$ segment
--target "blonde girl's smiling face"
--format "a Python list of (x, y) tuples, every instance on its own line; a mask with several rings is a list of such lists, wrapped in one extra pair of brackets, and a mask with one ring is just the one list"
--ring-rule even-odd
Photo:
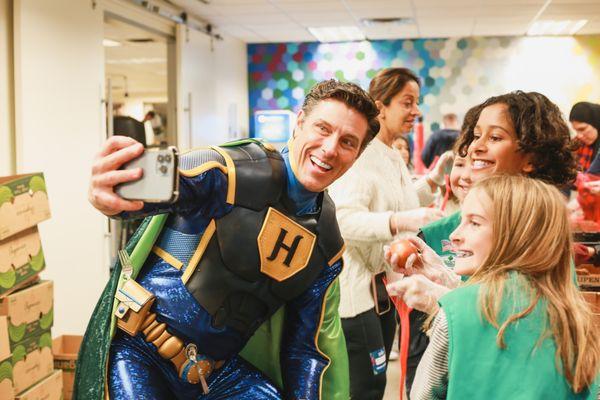
[(493, 233), (493, 219), (491, 199), (481, 190), (473, 189), (466, 196), (461, 207), (461, 222), (459, 226), (450, 236), (455, 257), (455, 272), (460, 275), (471, 275), (480, 267), (490, 254), (492, 248), (494, 236)]
[(530, 174), (533, 170), (529, 155), (519, 151), (518, 138), (506, 104), (498, 103), (485, 107), (482, 111), (474, 129), (474, 141), (469, 145), (468, 152), (471, 159), (471, 166), (474, 182), (496, 173), (521, 174)]

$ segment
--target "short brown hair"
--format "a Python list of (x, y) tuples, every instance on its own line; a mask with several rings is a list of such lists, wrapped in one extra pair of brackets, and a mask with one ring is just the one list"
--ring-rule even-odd
[(341, 82), (334, 79), (330, 79), (316, 84), (305, 97), (302, 107), (303, 112), (307, 117), (315, 106), (321, 101), (329, 99), (337, 100), (360, 113), (367, 119), (368, 125), (367, 135), (361, 146), (361, 150), (374, 138), (379, 131), (379, 122), (377, 118), (379, 111), (373, 100), (367, 92), (354, 83), (346, 82)]
[(517, 136), (518, 150), (524, 154), (531, 154), (531, 162), (533, 166), (533, 171), (527, 175), (561, 187), (571, 183), (576, 175), (576, 162), (573, 151), (576, 147), (575, 142), (571, 140), (569, 129), (558, 107), (542, 94), (535, 92), (514, 91), (506, 94), (492, 97), (469, 111), (471, 114), (469, 118), (465, 117), (460, 135), (457, 141), (458, 152), (462, 157), (466, 156), (468, 148), (474, 140), (474, 129), (482, 109), (495, 104), (505, 104)]
[(417, 83), (420, 86), (419, 78), (410, 70), (406, 68), (386, 68), (377, 73), (377, 75), (370, 81), (369, 92), (373, 99), (381, 101), (385, 106), (389, 105), (392, 98), (403, 89), (408, 82), (413, 81)]

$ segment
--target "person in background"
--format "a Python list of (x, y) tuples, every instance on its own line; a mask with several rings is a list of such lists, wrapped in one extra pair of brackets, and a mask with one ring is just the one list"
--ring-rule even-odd
[[(449, 399), (596, 399), (598, 395), (598, 375), (600, 371), (600, 332), (596, 329), (592, 311), (572, 279), (572, 242), (566, 206), (562, 194), (554, 187), (541, 181), (521, 176), (504, 174), (487, 178), (474, 185), (463, 202), (461, 224), (450, 236), (456, 254), (455, 273), (469, 277), (465, 285), (460, 285), (460, 279), (453, 279), (451, 284), (460, 286), (440, 299), (431, 330), (431, 341), (419, 365), (411, 394), (412, 400)], [(422, 243), (423, 265), (418, 271), (447, 270), (435, 252)], [(387, 285), (392, 293), (397, 282)]]
[(600, 146), (600, 141), (598, 137), (600, 129), (600, 105), (588, 102), (579, 102), (574, 105), (571, 110), (569, 116), (569, 120), (576, 133), (575, 139), (581, 144), (577, 151), (579, 171), (594, 174), (600, 174), (600, 159), (598, 156), (598, 150)]
[(428, 169), (435, 159), (453, 148), (454, 143), (459, 135), (459, 122), (456, 114), (452, 113), (444, 114), (442, 122), (443, 129), (433, 132), (428, 139), (421, 154), (421, 160)]
[(159, 114), (152, 110), (147, 112), (142, 121), (146, 127), (147, 124), (151, 129), (154, 137), (153, 144), (156, 145), (167, 144), (163, 142), (165, 142), (166, 138), (166, 134), (163, 123), (162, 118)]
[[(451, 215), (460, 210), (460, 204), (464, 198), (466, 185), (470, 178), (470, 163), (468, 157), (462, 157), (454, 151), (454, 161), (449, 176), (449, 187), (442, 190), (436, 204), (446, 215)], [(445, 192), (449, 190), (449, 194)]]
[(413, 173), (412, 153), (408, 137), (404, 135), (399, 135), (392, 143), (392, 147), (399, 151), (410, 173)]
[(382, 398), (385, 390), (387, 358), (391, 350), (396, 327), (395, 310), (390, 302), (379, 274), (387, 269), (382, 250), (383, 245), (397, 235), (417, 232), (419, 228), (443, 215), (439, 210), (428, 208), (439, 185), (444, 183), (443, 176), (445, 165), (451, 162), (451, 158), (440, 159), (439, 165), (426, 176), (414, 183), (400, 152), (392, 148), (393, 141), (399, 136), (408, 134), (420, 113), (418, 103), (420, 91), (419, 78), (406, 68), (388, 68), (379, 72), (370, 83), (369, 91), (379, 110), (380, 131), (351, 169), (328, 189), (335, 203), (340, 230), (346, 244), (344, 255), (344, 268), (340, 276), (340, 305), (339, 309), (349, 357), (351, 399), (377, 400)]

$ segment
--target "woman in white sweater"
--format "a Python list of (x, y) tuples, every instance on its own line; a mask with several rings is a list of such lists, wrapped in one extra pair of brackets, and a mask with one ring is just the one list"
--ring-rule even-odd
[(410, 70), (403, 68), (389, 68), (380, 71), (370, 84), (369, 92), (376, 102), (380, 111), (380, 131), (351, 169), (330, 187), (329, 192), (335, 202), (340, 229), (346, 243), (344, 258), (345, 267), (340, 276), (341, 298), (339, 310), (349, 353), (351, 398), (363, 400), (382, 399), (385, 390), (387, 358), (391, 349), (396, 326), (394, 309), (390, 306), (388, 311), (380, 310), (381, 316), (376, 311), (371, 287), (373, 275), (385, 271), (386, 265), (383, 255), (383, 245), (389, 243), (394, 236), (407, 232), (416, 233), (420, 227), (441, 217), (442, 213), (435, 209), (426, 207), (433, 201), (433, 194), (444, 181), (443, 177), (444, 169), (451, 158), (443, 157), (432, 172), (414, 183), (399, 151), (391, 147), (395, 138), (409, 133), (420, 114), (418, 106), (420, 86), (417, 76)]

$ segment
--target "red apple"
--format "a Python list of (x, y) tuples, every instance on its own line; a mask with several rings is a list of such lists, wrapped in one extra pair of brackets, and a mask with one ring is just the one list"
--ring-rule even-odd
[(412, 254), (418, 254), (418, 250), (416, 246), (412, 244), (409, 240), (403, 239), (392, 243), (390, 249), (391, 253), (397, 255), (398, 259), (396, 264), (393, 268), (404, 268), (408, 257)]

